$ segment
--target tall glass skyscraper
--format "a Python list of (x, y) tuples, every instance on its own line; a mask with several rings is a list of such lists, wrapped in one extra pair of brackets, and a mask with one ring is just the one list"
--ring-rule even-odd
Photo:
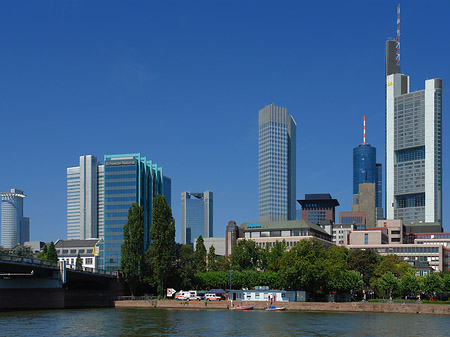
[(79, 166), (67, 168), (67, 239), (81, 239), (98, 238), (103, 235), (103, 176), (104, 166), (98, 163), (97, 158), (91, 155), (84, 155), (79, 157)]
[(132, 204), (136, 202), (144, 208), (144, 250), (150, 245), (150, 229), (152, 218), (153, 198), (159, 194), (165, 196), (169, 206), (171, 199), (171, 182), (170, 178), (163, 176), (162, 168), (153, 163), (139, 153), (134, 154), (112, 155), (105, 155), (104, 174), (104, 243), (101, 250), (100, 263), (103, 268), (109, 270), (113, 270), (120, 269), (121, 247), (123, 240), (123, 227), (127, 221), (128, 211)]
[(425, 90), (410, 92), (409, 77), (400, 73), (400, 67), (391, 70), (392, 60), (395, 56), (386, 43), (386, 144), (386, 219), (402, 219), (404, 223), (431, 222), (442, 224), (442, 79), (425, 80)]
[(213, 194), (210, 190), (203, 193), (182, 192), (181, 199), (181, 244), (193, 244), (195, 239), (202, 235), (202, 237), (213, 237)]
[(382, 178), (381, 163), (376, 163), (376, 148), (366, 143), (365, 144), (361, 144), (353, 149), (353, 203), (359, 202), (359, 184), (371, 183), (375, 184), (376, 202), (375, 220), (383, 219), (384, 214), (382, 206)]
[(2, 198), (1, 209), (1, 244), (4, 248), (11, 249), (17, 244), (23, 245), (25, 242), (30, 240), (30, 223), (28, 217), (23, 217), (23, 201), (26, 196), (22, 190), (16, 189), (11, 189), (10, 192), (0, 193)]
[(286, 108), (276, 106), (272, 104), (265, 107), (259, 111), (259, 221), (274, 221), (295, 220), (296, 216), (296, 123), (292, 116), (288, 114)]

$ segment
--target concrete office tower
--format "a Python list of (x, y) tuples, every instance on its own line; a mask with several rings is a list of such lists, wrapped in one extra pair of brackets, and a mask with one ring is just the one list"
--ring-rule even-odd
[(288, 114), (286, 108), (276, 106), (272, 104), (265, 107), (259, 111), (259, 221), (274, 221), (295, 220), (296, 216), (296, 123), (292, 116)]
[(1, 211), (1, 245), (4, 248), (10, 249), (18, 244), (23, 245), (25, 242), (30, 240), (30, 223), (28, 217), (23, 217), (23, 201), (26, 196), (22, 190), (15, 189), (11, 189), (10, 192), (0, 193), (2, 198)]
[(115, 270), (120, 269), (121, 250), (121, 246), (123, 242), (123, 228), (128, 218), (128, 211), (134, 202), (143, 207), (144, 213), (144, 251), (151, 245), (150, 230), (152, 220), (153, 200), (157, 195), (164, 195), (170, 207), (171, 193), (170, 187), (171, 183), (170, 178), (163, 175), (163, 171), (161, 167), (144, 157), (139, 153), (133, 154), (105, 155), (104, 174), (104, 243), (100, 247), (100, 265), (107, 270)]
[(182, 192), (181, 197), (181, 207), (182, 211), (181, 218), (181, 227), (182, 231), (181, 236), (182, 244), (193, 244), (195, 239), (202, 235), (203, 238), (213, 237), (213, 194), (210, 190), (203, 193)]
[(84, 155), (79, 157), (79, 167), (67, 167), (67, 239), (77, 239), (82, 240), (92, 238), (99, 238), (103, 233), (103, 165), (99, 164), (96, 157), (91, 155)]
[[(374, 183), (364, 183), (359, 185), (359, 191), (358, 198), (354, 202), (352, 206), (352, 212), (365, 212), (366, 224), (366, 228), (363, 229), (375, 227), (376, 223), (376, 187)], [(360, 227), (357, 229), (361, 229)]]
[(413, 92), (409, 91), (409, 76), (396, 73), (386, 76), (386, 219), (402, 219), (404, 224), (415, 222), (429, 222), (442, 223), (442, 79), (430, 79), (425, 82), (425, 89)]

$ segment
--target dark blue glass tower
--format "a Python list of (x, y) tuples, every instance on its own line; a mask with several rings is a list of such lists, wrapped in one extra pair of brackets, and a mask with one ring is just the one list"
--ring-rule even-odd
[(376, 148), (371, 146), (368, 144), (361, 144), (353, 149), (353, 194), (359, 194), (359, 184), (368, 183), (376, 183)]

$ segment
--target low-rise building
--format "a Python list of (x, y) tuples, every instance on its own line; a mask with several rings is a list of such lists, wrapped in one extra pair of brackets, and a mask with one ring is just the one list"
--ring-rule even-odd
[(332, 236), (325, 231), (324, 229), (317, 225), (303, 220), (289, 220), (287, 221), (251, 222), (241, 224), (239, 227), (239, 236), (238, 241), (243, 239), (254, 240), (258, 246), (264, 247), (268, 246), (270, 247), (274, 246), (277, 241), (280, 242), (285, 241), (289, 249), (298, 242), (304, 239), (315, 238), (327, 246), (332, 245)]
[(99, 268), (99, 244), (103, 241), (100, 239), (72, 240), (62, 240), (60, 239), (55, 242), (55, 246), (58, 257), (58, 261), (64, 260), (69, 268), (75, 269), (76, 260), (79, 253), (82, 261), (83, 268), (90, 269), (90, 268), (95, 269)]
[[(214, 237), (210, 237), (208, 238), (203, 238), (205, 247), (207, 252), (209, 252), (210, 246), (214, 246), (216, 256), (225, 256), (225, 239), (224, 237), (220, 238)], [(196, 248), (198, 239), (194, 239), (194, 251)]]

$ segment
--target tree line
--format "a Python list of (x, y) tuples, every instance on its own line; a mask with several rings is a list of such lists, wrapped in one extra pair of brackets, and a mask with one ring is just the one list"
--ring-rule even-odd
[(305, 239), (288, 248), (285, 242), (277, 242), (270, 248), (268, 244), (263, 248), (251, 240), (238, 240), (230, 257), (216, 256), (214, 245), (207, 251), (201, 236), (197, 239), (195, 251), (191, 245), (175, 244), (175, 224), (171, 210), (163, 196), (156, 196), (154, 200), (150, 232), (151, 244), (144, 253), (144, 242), (143, 209), (137, 204), (133, 204), (129, 211), (127, 224), (124, 226), (121, 265), (124, 276), (130, 287), (132, 294), (152, 292), (162, 296), (165, 288), (174, 288), (178, 290), (222, 288), (229, 289), (252, 288), (259, 285), (268, 286), (272, 289), (301, 290), (307, 291), (310, 298), (319, 300), (330, 294), (348, 294), (364, 290), (374, 292), (375, 296), (400, 296), (415, 297), (421, 294), (429, 297), (450, 292), (450, 273), (432, 273), (424, 277), (416, 277), (413, 268), (395, 255), (382, 256), (373, 250), (350, 250), (345, 247), (335, 246), (327, 247), (316, 239)]

